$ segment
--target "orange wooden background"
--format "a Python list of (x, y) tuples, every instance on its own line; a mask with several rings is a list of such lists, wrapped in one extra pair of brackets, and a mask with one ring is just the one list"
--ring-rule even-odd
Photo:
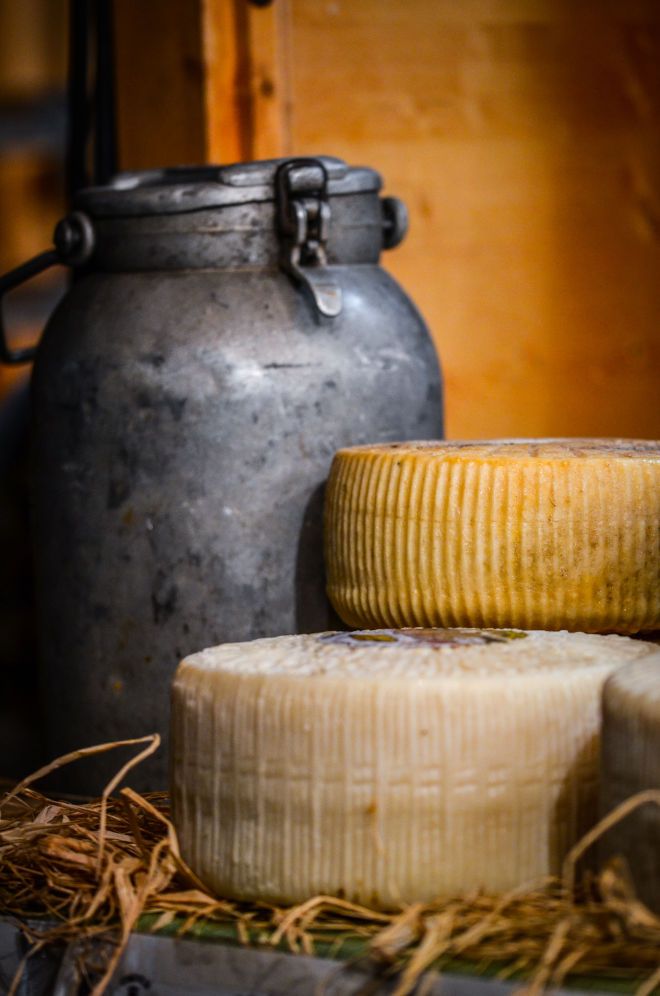
[[(0, 128), (0, 272), (5, 272), (48, 247), (54, 226), (64, 209), (63, 155), (58, 156), (41, 135), (30, 135), (27, 128), (20, 139), (10, 139)], [(66, 76), (67, 0), (0, 0), (0, 123), (4, 115), (15, 117), (35, 104), (63, 90)], [(0, 365), (0, 403), (15, 384), (29, 377), (29, 369), (23, 366), (10, 368)], [(34, 340), (36, 330), (30, 322), (18, 324), (13, 317), (8, 323), (13, 345), (25, 345)], [(49, 288), (51, 274), (47, 274), (37, 285)], [(33, 281), (27, 288), (28, 292), (36, 287)]]
[(326, 152), (375, 166), (384, 174), (388, 191), (404, 197), (411, 211), (411, 232), (405, 244), (385, 261), (425, 313), (442, 357), (447, 385), (447, 429), (451, 437), (569, 434), (660, 437), (660, 4), (655, 0), (401, 0), (279, 0), (261, 9), (241, 0), (118, 0), (121, 132), (125, 166)]
[[(660, 4), (655, 0), (316, 0), (277, 0), (263, 9), (241, 0), (115, 0), (121, 165), (134, 167), (325, 152), (378, 167), (389, 191), (405, 198), (411, 213), (411, 233), (401, 248), (385, 256), (385, 265), (401, 280), (426, 316), (442, 357), (447, 385), (447, 429), (450, 436), (588, 434), (660, 437)], [(63, 84), (66, 23), (64, 0), (0, 0), (0, 98), (9, 103)], [(61, 205), (53, 198), (53, 163), (37, 149), (21, 148), (0, 155), (0, 205), (3, 221), (2, 263), (5, 268), (44, 248)], [(9, 375), (0, 370), (0, 393)]]

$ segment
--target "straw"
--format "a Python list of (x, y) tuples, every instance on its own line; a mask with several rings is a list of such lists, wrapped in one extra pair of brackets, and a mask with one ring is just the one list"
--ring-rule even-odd
[[(425, 992), (440, 972), (457, 963), (504, 978), (516, 975), (526, 979), (526, 993), (535, 996), (579, 976), (633, 979), (639, 996), (647, 996), (660, 987), (660, 919), (636, 898), (625, 863), (616, 859), (596, 874), (576, 876), (579, 859), (604, 833), (639, 806), (660, 803), (660, 791), (650, 790), (633, 796), (602, 819), (567, 855), (561, 878), (525, 885), (504, 895), (474, 894), (444, 897), (430, 903), (416, 903), (396, 912), (384, 912), (329, 895), (314, 896), (290, 909), (263, 902), (242, 902), (215, 896), (183, 860), (165, 793), (144, 796), (125, 786), (113, 795), (129, 771), (158, 748), (159, 738), (155, 735), (102, 745), (64, 755), (9, 790), (0, 801), (0, 911), (16, 920), (31, 946), (13, 980), (9, 994), (15, 996), (29, 956), (49, 945), (91, 939), (107, 941), (105, 960), (100, 969), (87, 959), (82, 967), (90, 982), (92, 996), (105, 992), (133, 930), (145, 927), (145, 913), (151, 930), (176, 931), (177, 935), (221, 928), (241, 943), (283, 946), (294, 953), (350, 954), (350, 962), (367, 964), (376, 980), (396, 977), (394, 996), (406, 996), (416, 987)], [(77, 759), (128, 746), (143, 748), (117, 772), (99, 799), (82, 802), (49, 798), (32, 787), (38, 779)]]

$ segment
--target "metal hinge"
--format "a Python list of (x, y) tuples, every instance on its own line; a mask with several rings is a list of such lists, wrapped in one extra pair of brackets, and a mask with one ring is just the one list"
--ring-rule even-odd
[(308, 290), (319, 313), (328, 317), (337, 317), (342, 309), (342, 292), (332, 273), (327, 267), (326, 243), (328, 238), (331, 212), (327, 197), (327, 172), (321, 160), (304, 158), (288, 160), (279, 167), (276, 177), (277, 222), (281, 242), (280, 267)]

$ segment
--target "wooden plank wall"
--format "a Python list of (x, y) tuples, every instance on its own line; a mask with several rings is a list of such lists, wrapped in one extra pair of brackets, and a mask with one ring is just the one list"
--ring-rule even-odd
[[(67, 0), (0, 0), (0, 214), (2, 237), (0, 241), (0, 274), (8, 271), (48, 247), (55, 224), (64, 212), (63, 147), (61, 157), (40, 134), (31, 134), (28, 127), (17, 129), (15, 124), (24, 114), (29, 120), (30, 111), (64, 88), (66, 74)], [(41, 321), (34, 322), (29, 317), (20, 323), (13, 314), (7, 323), (13, 346), (26, 345), (34, 341), (41, 328)], [(29, 367), (5, 367), (0, 364), (0, 405), (17, 384), (29, 377)], [(37, 288), (47, 289), (53, 285), (52, 271), (25, 287), (28, 296)]]
[(242, 0), (117, 0), (123, 165), (133, 167), (324, 152), (377, 167), (385, 176), (387, 190), (405, 198), (411, 213), (411, 233), (402, 247), (386, 257), (386, 265), (409, 291), (428, 320), (442, 358), (447, 386), (447, 427), (450, 437), (561, 435), (660, 436), (660, 4), (655, 0), (384, 0), (278, 0), (263, 9)]

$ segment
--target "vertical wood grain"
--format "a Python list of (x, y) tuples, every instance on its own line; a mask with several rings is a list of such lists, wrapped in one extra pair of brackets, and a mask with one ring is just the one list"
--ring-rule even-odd
[(290, 120), (292, 96), (290, 92), (290, 47), (291, 13), (289, 0), (278, 0), (267, 7), (261, 8), (251, 5), (247, 7), (248, 58), (252, 117), (252, 158), (258, 159), (278, 157), (291, 153)]
[(288, 0), (280, 0), (263, 9), (241, 0), (115, 0), (119, 142), (122, 168), (129, 169), (207, 162), (225, 162), (285, 155), (290, 149), (289, 124), (290, 108), (288, 48), (291, 12)]
[(202, 0), (202, 37), (204, 76), (202, 81), (205, 118), (205, 137), (204, 162), (231, 162), (251, 158), (252, 136), (252, 118), (246, 68), (247, 53), (246, 6), (241, 0)]
[(114, 0), (116, 51), (117, 103), (119, 151), (121, 169), (149, 168), (203, 162), (207, 153), (207, 131), (209, 115), (206, 100), (207, 69), (203, 44), (203, 6), (200, 0)]
[[(410, 0), (406, 3), (295, 0), (292, 35), (293, 99), (292, 138), (297, 153), (326, 152), (373, 164), (383, 172), (389, 189), (406, 199), (411, 212), (411, 235), (385, 262), (418, 302), (431, 327), (446, 369), (448, 432), (453, 436), (586, 434), (660, 436), (660, 36), (660, 6), (652, 0), (596, 2), (504, 0)], [(327, 85), (318, 86), (318, 66), (324, 65)]]
[[(428, 320), (443, 361), (447, 385), (447, 423), (450, 436), (561, 435), (660, 436), (660, 278), (660, 5), (654, 0), (466, 0), (276, 0), (266, 8), (241, 0), (116, 0), (126, 51), (120, 64), (125, 165), (149, 165), (326, 152), (380, 169), (388, 190), (405, 198), (411, 213), (411, 232), (403, 246), (385, 257), (385, 263), (415, 299)], [(146, 88), (142, 78), (154, 58), (158, 64)]]

